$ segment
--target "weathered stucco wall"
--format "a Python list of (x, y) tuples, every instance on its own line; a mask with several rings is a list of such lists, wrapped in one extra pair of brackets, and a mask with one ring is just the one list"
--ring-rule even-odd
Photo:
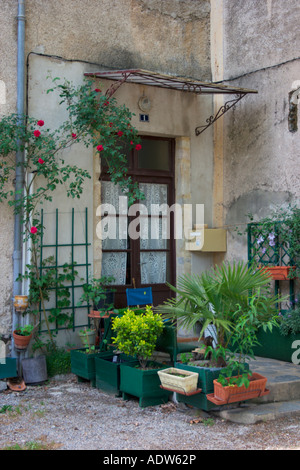
[(248, 2), (224, 0), (224, 79), (232, 78), (224, 83), (257, 90), (258, 94), (245, 96), (224, 118), (224, 198), (225, 224), (231, 226), (228, 249), (228, 258), (247, 258), (246, 238), (239, 237), (233, 229), (237, 224), (243, 224), (248, 220), (245, 214), (253, 213), (257, 220), (270, 212), (270, 207), (300, 201), (300, 131), (290, 132), (288, 127), (289, 95), (294, 81), (300, 80), (299, 45), (299, 14), (297, 10), (299, 6), (297, 1), (282, 2), (278, 0), (270, 0), (263, 2)]
[(72, 1), (68, 0), (27, 0), (26, 14), (28, 18), (27, 27), (27, 51), (40, 51), (45, 54), (56, 55), (72, 60), (77, 59), (93, 62), (107, 67), (128, 68), (146, 68), (146, 69), (199, 77), (206, 79), (210, 77), (209, 30), (210, 4), (209, 0), (191, 0), (187, 1), (177, 0), (106, 0), (99, 1), (93, 0)]

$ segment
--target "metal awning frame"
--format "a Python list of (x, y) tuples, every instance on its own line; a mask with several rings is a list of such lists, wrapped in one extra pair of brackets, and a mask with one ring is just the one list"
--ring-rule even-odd
[(178, 91), (194, 93), (198, 95), (219, 94), (224, 95), (235, 95), (235, 98), (228, 100), (220, 108), (216, 114), (209, 117), (206, 121), (206, 125), (196, 127), (195, 131), (196, 137), (203, 132), (230, 109), (234, 106), (245, 96), (250, 93), (257, 93), (256, 90), (232, 87), (216, 83), (205, 82), (189, 78), (174, 76), (138, 69), (128, 69), (124, 70), (114, 70), (85, 73), (85, 76), (115, 81), (107, 90), (105, 95), (109, 98), (114, 94), (123, 83), (128, 83), (149, 86), (154, 86), (162, 88), (173, 89)]

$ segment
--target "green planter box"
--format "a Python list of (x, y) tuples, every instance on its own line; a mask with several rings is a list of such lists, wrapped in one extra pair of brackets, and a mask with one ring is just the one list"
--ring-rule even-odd
[(216, 408), (220, 408), (219, 407), (208, 400), (205, 393), (202, 392), (197, 394), (190, 396), (179, 395), (177, 392), (176, 397), (178, 401), (202, 410), (205, 411), (209, 411)]
[(8, 378), (13, 377), (17, 377), (17, 360), (16, 358), (12, 358), (6, 357), (8, 358), (4, 358), (0, 359), (0, 379)]
[(257, 356), (280, 360), (287, 362), (294, 362), (292, 357), (296, 350), (300, 347), (296, 345), (292, 348), (294, 341), (300, 341), (300, 332), (299, 334), (283, 336), (280, 332), (279, 327), (272, 328), (272, 332), (268, 331), (259, 330), (257, 336), (260, 345), (255, 346), (254, 350), (254, 354)]
[(199, 367), (180, 363), (176, 363), (175, 366), (177, 368), (195, 372), (199, 374), (198, 383), (197, 387), (202, 389), (202, 393), (208, 394), (213, 392), (214, 390), (213, 380), (218, 378), (222, 368)]
[[(96, 387), (110, 393), (116, 394), (117, 396), (121, 396), (120, 387), (120, 367), (121, 363), (127, 363), (132, 362), (136, 364), (136, 359), (135, 359), (124, 354), (117, 355), (112, 352), (98, 354), (95, 358), (95, 365)], [(118, 361), (114, 362), (117, 357)]]
[[(157, 372), (159, 369), (142, 370), (135, 367), (133, 363), (120, 364), (120, 390), (124, 399), (126, 400), (136, 396), (139, 400), (139, 406), (143, 408), (149, 406), (153, 406), (165, 403), (169, 400), (170, 392), (160, 388), (161, 383)], [(167, 367), (160, 364), (160, 370)]]
[(100, 353), (98, 352), (91, 354), (86, 354), (85, 352), (86, 348), (80, 348), (82, 349), (71, 350), (71, 372), (77, 375), (79, 381), (83, 380), (87, 380), (91, 381), (93, 387), (95, 385), (95, 363), (94, 359)]

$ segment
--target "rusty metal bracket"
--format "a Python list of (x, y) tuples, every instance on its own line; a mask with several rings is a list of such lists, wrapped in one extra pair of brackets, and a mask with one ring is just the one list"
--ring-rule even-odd
[(221, 107), (215, 115), (211, 115), (208, 119), (206, 119), (207, 124), (205, 125), (199, 126), (195, 129), (195, 133), (197, 137), (198, 136), (202, 133), (210, 126), (213, 124), (230, 109), (240, 101), (247, 93), (240, 93), (242, 94), (237, 94), (237, 98), (228, 101), (222, 106)]

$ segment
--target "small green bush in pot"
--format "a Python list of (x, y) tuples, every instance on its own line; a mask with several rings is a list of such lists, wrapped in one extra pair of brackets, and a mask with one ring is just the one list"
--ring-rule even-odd
[(158, 336), (163, 332), (163, 322), (160, 315), (153, 313), (152, 306), (146, 306), (145, 314), (135, 314), (132, 310), (128, 309), (122, 317), (116, 317), (113, 321), (112, 328), (115, 335), (113, 338), (113, 344), (117, 346), (120, 351), (129, 356), (136, 357), (138, 360), (142, 369), (146, 368), (147, 364), (155, 349)]

